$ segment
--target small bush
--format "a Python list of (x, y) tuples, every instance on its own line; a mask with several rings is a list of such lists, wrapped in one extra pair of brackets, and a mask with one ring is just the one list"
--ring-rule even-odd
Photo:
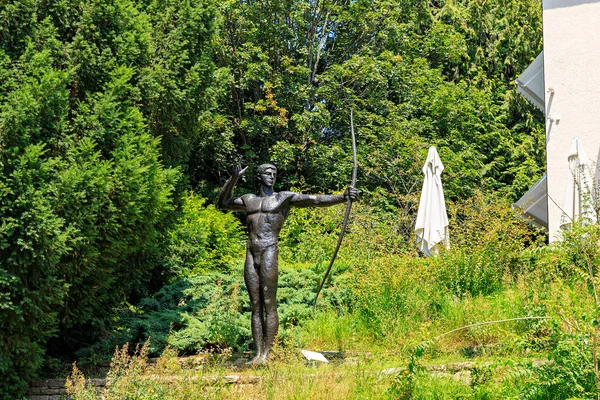
[(523, 251), (538, 244), (543, 240), (541, 235), (517, 215), (504, 200), (479, 194), (470, 199), (450, 205), (450, 235), (451, 249), (432, 262), (432, 267), (438, 274), (437, 279), (457, 296), (466, 295), (491, 294), (503, 287), (504, 280), (514, 278), (524, 271), (520, 262)]
[(244, 241), (240, 223), (232, 214), (222, 212), (216, 209), (214, 205), (205, 205), (206, 200), (190, 192), (184, 197), (182, 214), (178, 222), (169, 234), (169, 244), (167, 252), (167, 263), (172, 274), (177, 275), (182, 273), (214, 271), (227, 271), (231, 269), (237, 260), (243, 259)]
[(592, 399), (598, 396), (595, 380), (594, 368), (590, 343), (588, 335), (574, 334), (565, 334), (558, 329), (555, 333), (555, 343), (548, 357), (550, 361), (537, 368), (531, 365), (526, 366), (533, 378), (526, 386), (522, 394), (522, 399), (564, 399), (571, 398)]

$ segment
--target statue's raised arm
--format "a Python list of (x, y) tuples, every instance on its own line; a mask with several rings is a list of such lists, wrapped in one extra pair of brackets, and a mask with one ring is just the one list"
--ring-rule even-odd
[(236, 211), (243, 211), (246, 209), (244, 203), (242, 199), (238, 197), (233, 197), (233, 190), (236, 184), (239, 179), (245, 172), (248, 167), (243, 168), (239, 165), (235, 165), (232, 169), (232, 173), (230, 177), (222, 188), (220, 192), (218, 204), (221, 209), (228, 209)]

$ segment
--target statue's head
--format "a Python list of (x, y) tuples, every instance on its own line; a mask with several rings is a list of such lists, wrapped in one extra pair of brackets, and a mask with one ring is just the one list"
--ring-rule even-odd
[(270, 164), (263, 164), (258, 167), (257, 171), (259, 180), (262, 185), (271, 188), (274, 186), (277, 174), (277, 169), (274, 165)]

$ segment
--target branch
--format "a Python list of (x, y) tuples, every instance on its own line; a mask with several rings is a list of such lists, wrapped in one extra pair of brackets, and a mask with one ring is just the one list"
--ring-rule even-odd
[(444, 333), (434, 338), (434, 340), (438, 340), (442, 337), (454, 332), (474, 327), (493, 324), (500, 323), (515, 321), (523, 320), (538, 319), (550, 319), (550, 316), (531, 316), (529, 317), (523, 317), (507, 319), (502, 320), (490, 321), (482, 322), (468, 325), (458, 328), (452, 330)]

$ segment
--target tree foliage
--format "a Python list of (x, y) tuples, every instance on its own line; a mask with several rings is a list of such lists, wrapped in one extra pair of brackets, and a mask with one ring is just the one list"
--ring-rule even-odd
[[(349, 109), (353, 107), (358, 134), (361, 188), (376, 197), (381, 190), (392, 205), (403, 207), (407, 192), (415, 189), (428, 146), (437, 145), (445, 165), (449, 198), (469, 197), (477, 186), (500, 191), (514, 200), (542, 173), (544, 141), (540, 113), (518, 96), (513, 80), (541, 50), (541, 6), (535, 1), (484, 2), (471, 0), (396, 2), (382, 0), (350, 2), (338, 0), (308, 2), (290, 1), (276, 3), (270, 1), (224, 2), (221, 6), (223, 24), (215, 59), (223, 78), (218, 105), (219, 125), (235, 145), (236, 157), (251, 165), (270, 159), (278, 164), (284, 177), (282, 185), (314, 190), (328, 190), (345, 185), (350, 172)], [(208, 174), (193, 179), (213, 179)]]

